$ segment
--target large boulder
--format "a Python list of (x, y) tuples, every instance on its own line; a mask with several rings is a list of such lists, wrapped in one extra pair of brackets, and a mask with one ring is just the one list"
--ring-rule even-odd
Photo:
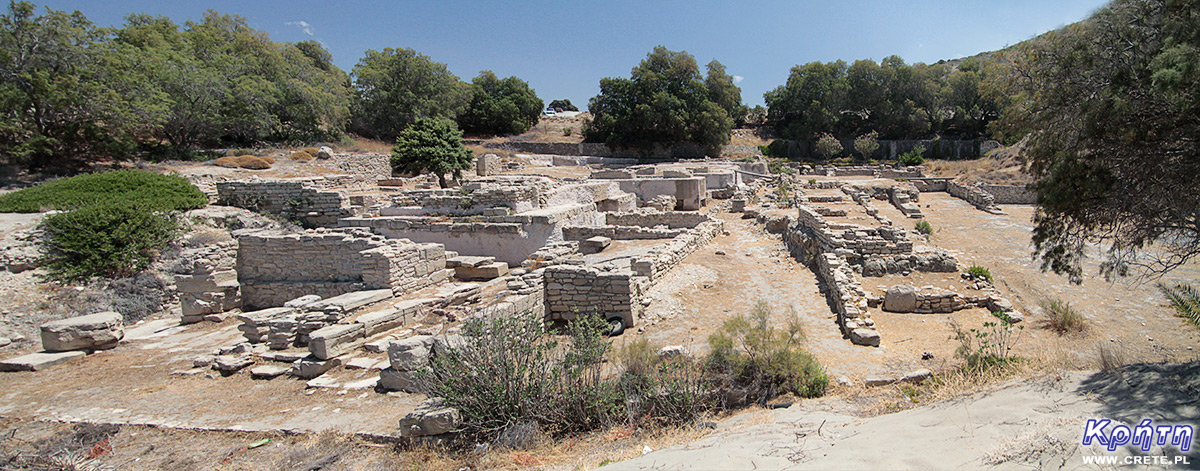
[(321, 146), (318, 150), (316, 157), (323, 160), (333, 158), (333, 151), (330, 147), (326, 146)]
[(419, 404), (415, 410), (400, 420), (400, 433), (402, 437), (414, 437), (445, 434), (453, 431), (462, 425), (461, 414), (458, 409), (443, 406), (441, 398), (429, 398)]
[(885, 293), (883, 309), (890, 312), (898, 312), (902, 313), (913, 312), (917, 306), (917, 295), (915, 287), (908, 285), (896, 285), (887, 289)]
[(40, 328), (43, 349), (50, 352), (57, 352), (79, 350), (96, 350), (114, 348), (124, 336), (122, 323), (123, 319), (121, 314), (113, 311), (99, 313), (44, 323)]

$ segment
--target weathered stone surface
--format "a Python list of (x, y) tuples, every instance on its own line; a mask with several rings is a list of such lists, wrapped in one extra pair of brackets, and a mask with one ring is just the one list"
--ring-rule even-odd
[(885, 386), (893, 384), (898, 381), (894, 378), (878, 377), (870, 377), (865, 380), (865, 386), (870, 387), (874, 387)]
[(452, 432), (462, 424), (461, 413), (456, 409), (443, 406), (440, 398), (430, 398), (419, 404), (415, 410), (400, 420), (400, 433), (402, 437), (414, 437), (436, 435)]
[(387, 350), (390, 364), (393, 369), (404, 371), (417, 369), (427, 365), (434, 342), (434, 336), (415, 336), (402, 340), (392, 341), (388, 346)]
[(448, 268), (469, 267), (479, 267), (490, 264), (495, 262), (495, 257), (473, 256), (455, 256), (457, 257), (447, 259), (446, 265)]
[(338, 358), (334, 358), (327, 360), (323, 360), (312, 357), (306, 357), (296, 362), (291, 374), (304, 379), (310, 379), (315, 378), (334, 368), (341, 365), (342, 361)]
[(85, 356), (86, 354), (80, 351), (69, 351), (65, 352), (37, 352), (8, 359), (0, 362), (0, 371), (12, 372), (17, 371), (37, 371), (45, 369)]
[(490, 280), (504, 275), (508, 273), (509, 267), (506, 262), (495, 262), (475, 267), (469, 266), (459, 266), (454, 268), (455, 272), (455, 277), (462, 280)]
[(602, 251), (610, 245), (611, 245), (612, 239), (608, 237), (600, 236), (595, 236), (590, 238), (589, 238), (582, 241), (579, 246), (580, 250), (584, 253), (597, 253)]
[(309, 349), (313, 356), (319, 359), (326, 360), (353, 350), (363, 343), (365, 339), (365, 330), (362, 324), (336, 324), (324, 327), (309, 334)]
[(913, 312), (917, 306), (917, 295), (916, 290), (913, 286), (905, 285), (896, 285), (888, 288), (885, 294), (883, 306), (884, 310), (892, 312)]
[(316, 157), (323, 160), (333, 158), (333, 151), (330, 147), (326, 146), (321, 146), (318, 150)]
[(365, 357), (356, 357), (345, 362), (345, 368), (349, 370), (356, 369), (369, 369), (381, 362), (376, 359)]
[(875, 329), (861, 328), (858, 328), (851, 330), (849, 335), (851, 342), (858, 345), (879, 346), (880, 342), (880, 335)]
[(87, 350), (106, 349), (115, 347), (124, 335), (122, 324), (122, 315), (116, 312), (109, 311), (95, 314), (49, 322), (41, 326), (41, 337), (43, 348), (47, 351), (56, 352), (76, 350)]
[(254, 364), (253, 356), (247, 355), (233, 356), (231, 355), (221, 355), (216, 357), (211, 367), (224, 375), (233, 374), (244, 368)]
[(681, 345), (671, 345), (662, 347), (657, 353), (660, 358), (672, 358), (691, 355), (687, 348)]
[(253, 379), (271, 379), (287, 373), (291, 368), (290, 366), (274, 365), (260, 365), (250, 369), (250, 374)]
[(920, 383), (932, 376), (932, 371), (928, 369), (919, 369), (907, 373), (899, 380), (903, 382), (916, 383)]
[(315, 302), (306, 306), (306, 309), (312, 311), (327, 311), (348, 312), (363, 306), (388, 299), (392, 297), (392, 291), (388, 289), (355, 291)]
[(284, 307), (291, 308), (301, 308), (313, 303), (322, 299), (321, 296), (315, 295), (309, 295), (301, 296), (294, 299), (288, 301), (284, 303)]
[(379, 385), (382, 389), (390, 391), (402, 391), (412, 393), (420, 392), (420, 386), (416, 378), (416, 372), (412, 371), (402, 371), (391, 368), (384, 368), (380, 373)]

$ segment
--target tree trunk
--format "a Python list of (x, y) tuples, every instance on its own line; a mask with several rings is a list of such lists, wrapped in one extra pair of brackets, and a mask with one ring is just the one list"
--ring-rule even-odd
[(439, 181), (440, 187), (444, 189), (448, 188), (448, 184), (444, 174), (440, 173), (435, 174), (437, 175)]

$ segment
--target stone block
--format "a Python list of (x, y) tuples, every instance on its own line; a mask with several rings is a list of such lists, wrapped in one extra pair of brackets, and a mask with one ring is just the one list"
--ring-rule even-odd
[(418, 393), (421, 388), (416, 378), (416, 373), (413, 371), (402, 371), (391, 368), (386, 368), (380, 371), (380, 378), (378, 384), (382, 389), (390, 391), (400, 391), (412, 393)]
[(887, 289), (885, 295), (883, 305), (883, 309), (890, 312), (913, 312), (917, 307), (917, 295), (916, 290), (913, 286), (907, 285), (895, 285)]
[(346, 353), (358, 347), (365, 340), (365, 327), (361, 324), (355, 323), (353, 324), (336, 324), (321, 328), (309, 334), (309, 349), (313, 356), (319, 359), (326, 360)]
[(464, 266), (455, 267), (455, 277), (464, 280), (491, 280), (507, 274), (509, 268), (507, 262), (495, 262), (476, 267)]
[(67, 351), (65, 352), (37, 352), (7, 359), (0, 362), (0, 371), (8, 372), (23, 371), (36, 371), (43, 370), (87, 355), (80, 351)]
[(932, 376), (932, 371), (928, 369), (918, 369), (905, 374), (900, 380), (902, 382), (907, 382), (917, 384), (922, 382)]
[(400, 420), (400, 433), (402, 437), (415, 437), (437, 435), (453, 432), (462, 425), (461, 414), (457, 409), (443, 406), (440, 398), (430, 398), (419, 404), (415, 410)]
[(254, 363), (253, 357), (249, 355), (241, 355), (237, 356), (227, 355), (220, 355), (215, 358), (212, 364), (212, 368), (224, 375), (230, 375)]
[(602, 251), (610, 245), (612, 241), (611, 238), (600, 236), (595, 236), (582, 241), (579, 246), (580, 250), (585, 253), (597, 253)]
[(309, 311), (344, 312), (349, 312), (360, 307), (388, 299), (392, 298), (392, 291), (389, 289), (374, 290), (356, 291), (336, 296), (309, 304), (304, 308)]
[(297, 361), (292, 368), (292, 374), (303, 379), (310, 379), (315, 378), (334, 368), (341, 365), (342, 361), (338, 358), (334, 358), (327, 360), (323, 360), (309, 356)]
[(880, 336), (877, 330), (865, 328), (857, 328), (852, 330), (851, 330), (849, 335), (851, 342), (858, 345), (875, 346), (879, 346), (880, 342)]
[(416, 336), (401, 340), (392, 341), (387, 347), (389, 362), (393, 369), (400, 370), (414, 370), (426, 366), (429, 360), (429, 356), (434, 344), (434, 336)]
[(106, 349), (115, 347), (124, 335), (122, 324), (122, 315), (116, 312), (109, 311), (89, 315), (49, 322), (41, 326), (41, 338), (44, 350), (54, 352), (77, 350), (91, 350)]
[(287, 373), (291, 368), (290, 366), (272, 365), (260, 365), (250, 369), (251, 378), (256, 379), (271, 379)]

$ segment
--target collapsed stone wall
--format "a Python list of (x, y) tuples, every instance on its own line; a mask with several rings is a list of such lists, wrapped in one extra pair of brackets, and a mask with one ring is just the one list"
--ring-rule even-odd
[(947, 252), (941, 249), (932, 252), (907, 254), (888, 256), (875, 256), (865, 257), (862, 263), (862, 276), (875, 277), (896, 273), (906, 273), (914, 271), (927, 272), (958, 272), (957, 259)]
[(355, 216), (355, 209), (350, 206), (348, 198), (344, 193), (337, 191), (326, 191), (319, 189), (312, 179), (291, 180), (239, 181), (217, 182), (216, 186), (218, 195), (217, 204), (238, 207), (255, 211), (279, 215), (289, 219), (299, 221), (308, 227), (329, 226), (335, 225), (340, 218)]
[(185, 251), (179, 258), (192, 261), (190, 266), (182, 267), (187, 273), (176, 274), (174, 278), (181, 306), (181, 323), (188, 324), (199, 322), (207, 316), (219, 316), (213, 320), (220, 319), (220, 314), (242, 306), (241, 290), (235, 268), (238, 245), (236, 240), (222, 241), (209, 245)]
[(327, 159), (319, 159), (311, 162), (315, 164), (336, 171), (345, 173), (337, 184), (340, 187), (358, 187), (375, 186), (379, 180), (391, 179), (392, 175), (392, 168), (390, 162), (390, 155), (374, 153), (338, 153)]
[(485, 177), (498, 174), (502, 172), (501, 158), (495, 154), (489, 154), (480, 155), (476, 160), (476, 175), (480, 177)]
[(418, 244), (402, 239), (389, 239), (363, 231), (321, 231), (301, 234), (280, 234), (248, 231), (237, 234), (239, 246), (237, 260), (238, 279), (242, 285), (243, 302), (247, 307), (260, 308), (280, 306), (289, 300), (306, 295), (316, 295), (325, 298), (355, 291), (389, 288), (394, 294), (399, 295), (445, 281), (447, 276), (445, 271), (446, 259), (443, 247), (437, 244)]
[(580, 241), (599, 236), (615, 240), (633, 240), (668, 239), (676, 237), (684, 233), (688, 229), (676, 229), (633, 226), (624, 226), (607, 225), (594, 227), (570, 226), (563, 228), (563, 236), (565, 240)]
[(947, 184), (947, 192), (956, 197), (962, 199), (984, 211), (995, 214), (1000, 213), (1000, 208), (996, 205), (994, 197), (989, 193), (973, 185), (971, 186), (964, 185), (954, 181), (949, 181)]
[(816, 259), (818, 272), (826, 284), (826, 296), (838, 316), (838, 322), (843, 334), (849, 338), (852, 343), (860, 345), (879, 346), (880, 338), (873, 320), (868, 316), (866, 294), (857, 275), (844, 258), (832, 253), (822, 253)]

